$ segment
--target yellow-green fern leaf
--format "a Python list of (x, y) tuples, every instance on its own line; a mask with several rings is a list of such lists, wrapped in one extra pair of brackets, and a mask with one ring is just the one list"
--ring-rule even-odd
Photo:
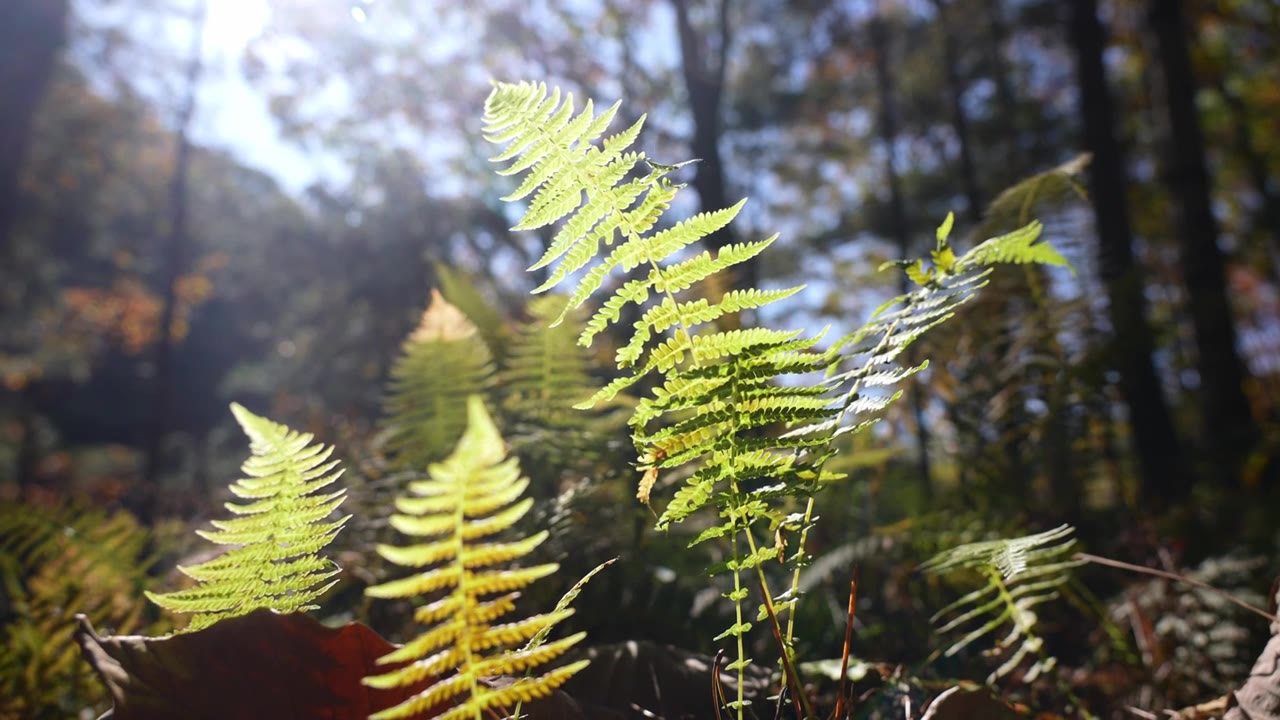
[(186, 630), (191, 631), (264, 607), (286, 613), (318, 608), (312, 603), (336, 583), (337, 565), (317, 554), (335, 537), (350, 516), (328, 521), (344, 500), (345, 490), (319, 492), (334, 483), (342, 473), (336, 460), (328, 460), (334, 448), (312, 443), (313, 436), (262, 418), (233, 403), (232, 412), (251, 442), (251, 456), (241, 467), (246, 476), (230, 486), (231, 493), (250, 502), (224, 504), (236, 519), (212, 522), (214, 529), (196, 532), (213, 543), (236, 546), (209, 562), (178, 569), (198, 582), (194, 588), (165, 594), (146, 593), (148, 598), (169, 611), (195, 614)]
[(420, 469), (447, 456), (466, 426), (465, 402), (469, 395), (486, 391), (492, 385), (494, 368), (489, 349), (474, 323), (434, 289), (419, 327), (405, 341), (401, 356), (392, 369), (388, 396), (385, 402), (385, 447), (396, 469)]
[(449, 718), (480, 718), (488, 710), (507, 710), (522, 702), (546, 696), (587, 664), (583, 662), (572, 663), (502, 688), (481, 682), (486, 676), (518, 674), (538, 669), (561, 656), (584, 637), (581, 633), (540, 646), (524, 644), (573, 612), (568, 609), (502, 624), (492, 622), (514, 610), (512, 593), (557, 570), (554, 564), (512, 569), (500, 567), (526, 556), (548, 536), (545, 532), (523, 539), (499, 541), (491, 537), (509, 530), (530, 509), (531, 501), (518, 499), (527, 485), (514, 458), (507, 457), (502, 437), (478, 395), (467, 398), (467, 426), (453, 453), (429, 467), (429, 479), (411, 484), (414, 496), (399, 502), (391, 523), (405, 534), (425, 541), (404, 547), (379, 545), (378, 554), (395, 564), (416, 569), (414, 575), (366, 589), (371, 597), (411, 597), (443, 592), (444, 596), (420, 609), (416, 617), (432, 627), (397, 650), (378, 660), (380, 664), (411, 662), (398, 670), (366, 678), (364, 684), (382, 688), (408, 685), (429, 678), (440, 678), (428, 689), (401, 704), (376, 714), (374, 718), (407, 718), (426, 712)]

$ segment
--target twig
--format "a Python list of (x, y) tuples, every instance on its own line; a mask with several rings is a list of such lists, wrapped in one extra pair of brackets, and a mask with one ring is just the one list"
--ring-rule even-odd
[(840, 720), (843, 716), (846, 686), (847, 682), (847, 671), (851, 648), (851, 640), (856, 608), (857, 592), (856, 576), (850, 583), (850, 589), (840, 675), (840, 680), (833, 720)]
[(1165, 571), (1084, 553), (1076, 553), (1073, 558), (1085, 561), (1154, 576), (1185, 583), (1214, 594), (1243, 609), (1267, 619), (1270, 623), (1280, 623), (1280, 619), (1275, 616), (1238, 599), (1231, 595), (1202, 581)]

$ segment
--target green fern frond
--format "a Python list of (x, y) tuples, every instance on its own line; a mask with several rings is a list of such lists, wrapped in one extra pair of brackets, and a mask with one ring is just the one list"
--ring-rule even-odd
[(494, 366), (489, 349), (474, 323), (437, 291), (433, 289), (430, 302), (418, 327), (405, 341), (400, 359), (393, 365), (385, 407), (385, 448), (396, 469), (419, 469), (446, 456), (457, 442), (466, 425), (465, 404), (468, 395), (486, 392), (493, 383)]
[(195, 614), (186, 630), (196, 631), (222, 619), (246, 614), (256, 609), (267, 608), (286, 613), (318, 608), (312, 603), (338, 581), (330, 579), (340, 571), (333, 562), (317, 555), (339, 532), (349, 517), (324, 522), (344, 501), (345, 491), (319, 492), (340, 478), (337, 460), (328, 460), (334, 448), (312, 443), (313, 437), (258, 416), (233, 402), (231, 411), (251, 441), (251, 456), (241, 468), (247, 476), (230, 485), (231, 492), (246, 503), (225, 503), (235, 519), (212, 521), (213, 530), (197, 530), (197, 534), (215, 544), (236, 546), (213, 560), (179, 570), (198, 582), (194, 588), (163, 594), (147, 593), (147, 597), (163, 608), (174, 612)]
[[(734, 576), (733, 590), (725, 596), (736, 604), (736, 622), (725, 634), (737, 638), (738, 658), (729, 668), (741, 670), (747, 663), (742, 636), (751, 626), (741, 612), (748, 593), (739, 574), (777, 552), (757, 546), (756, 533), (801, 532), (795, 572), (806, 562), (805, 535), (813, 519), (813, 494), (821, 484), (840, 476), (822, 470), (835, 436), (865, 428), (896, 396), (891, 388), (925, 366), (896, 369), (893, 362), (914, 339), (945, 320), (983, 283), (988, 265), (997, 262), (1053, 262), (1057, 256), (1046, 246), (1035, 245), (1037, 226), (959, 258), (947, 243), (951, 217), (940, 230), (932, 269), (919, 261), (902, 264), (921, 289), (890, 301), (867, 325), (823, 352), (816, 348), (822, 337), (806, 337), (803, 332), (758, 328), (724, 330), (742, 310), (762, 308), (798, 292), (800, 288), (773, 291), (745, 288), (721, 293), (732, 270), (770, 245), (774, 238), (690, 256), (691, 246), (731, 223), (745, 203), (703, 213), (659, 230), (659, 221), (682, 186), (667, 179), (678, 166), (658, 164), (625, 149), (638, 137), (639, 123), (599, 145), (593, 143), (607, 128), (615, 109), (593, 118), (591, 102), (576, 116), (573, 100), (541, 84), (496, 84), (485, 105), (485, 138), (507, 146), (493, 161), (515, 161), (500, 174), (529, 173), (513, 198), (533, 196), (516, 231), (564, 221), (536, 269), (558, 263), (538, 293), (565, 283), (573, 285), (565, 313), (578, 309), (599, 292), (605, 297), (578, 339), (584, 346), (619, 320), (632, 304), (640, 314), (617, 354), (617, 366), (626, 372), (576, 407), (589, 408), (656, 374), (654, 396), (639, 401), (630, 422), (644, 472), (638, 497), (647, 502), (660, 470), (693, 468), (657, 522), (664, 529), (705, 508), (714, 508), (723, 521), (697, 539), (728, 538), (732, 558), (721, 566)], [(618, 287), (604, 291), (611, 275), (640, 269)], [(789, 609), (800, 593), (794, 581), (789, 595), (776, 605), (779, 612)], [(784, 501), (793, 497), (807, 500), (804, 513), (790, 512)]]
[(994, 643), (996, 654), (1014, 648), (986, 680), (992, 683), (1030, 662), (1023, 677), (1026, 682), (1053, 668), (1056, 660), (1045, 652), (1042, 638), (1036, 633), (1037, 615), (1034, 608), (1057, 597), (1059, 588), (1069, 580), (1073, 569), (1084, 562), (1074, 558), (1073, 528), (1064, 525), (1049, 531), (1023, 537), (965, 544), (940, 553), (921, 566), (922, 570), (935, 575), (945, 575), (965, 570), (975, 572), (984, 580), (983, 586), (963, 596), (934, 615), (940, 633), (958, 632), (965, 633), (945, 651), (947, 656), (955, 655), (973, 643), (1006, 627), (1008, 633)]
[(434, 627), (381, 659), (379, 663), (415, 661), (398, 670), (364, 679), (366, 685), (381, 688), (403, 686), (431, 676), (442, 678), (425, 691), (398, 705), (376, 714), (374, 718), (406, 718), (429, 712), (440, 718), (480, 718), (488, 710), (504, 709), (547, 695), (588, 664), (582, 660), (506, 687), (491, 687), (481, 682), (485, 676), (524, 673), (559, 657), (584, 637), (583, 632), (538, 646), (503, 652), (507, 648), (519, 647), (573, 612), (566, 609), (500, 625), (492, 621), (514, 610), (514, 592), (558, 570), (554, 563), (518, 569), (495, 568), (527, 555), (548, 536), (545, 531), (524, 540), (498, 541), (490, 537), (509, 529), (531, 508), (532, 499), (518, 500), (528, 485), (515, 458), (507, 457), (502, 438), (478, 395), (467, 398), (468, 425), (451, 456), (430, 466), (429, 479), (410, 484), (409, 490), (415, 497), (399, 499), (392, 524), (404, 534), (425, 539), (419, 544), (406, 547), (378, 545), (378, 553), (394, 564), (425, 570), (412, 576), (368, 588), (367, 595), (380, 598), (413, 597), (444, 590), (444, 596), (418, 609), (415, 618)]

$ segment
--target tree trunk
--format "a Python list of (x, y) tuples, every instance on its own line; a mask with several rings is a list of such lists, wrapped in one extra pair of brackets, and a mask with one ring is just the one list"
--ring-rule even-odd
[[(732, 41), (732, 32), (729, 18), (730, 0), (720, 0), (717, 9), (718, 29), (713, 62), (707, 35), (701, 35), (694, 29), (689, 15), (688, 0), (671, 0), (675, 10), (682, 61), (681, 68), (693, 121), (692, 154), (698, 159), (692, 184), (699, 196), (701, 211), (708, 212), (723, 209), (734, 204), (728, 201), (723, 160), (719, 145), (721, 133), (721, 104), (723, 96), (729, 48)], [(758, 271), (753, 259), (735, 268), (737, 287), (758, 287)], [(733, 242), (733, 233), (728, 227), (707, 237), (710, 248), (717, 250)]]
[(1013, 89), (1012, 72), (1004, 54), (1009, 34), (1003, 13), (1003, 9), (999, 0), (989, 0), (986, 4), (988, 37), (991, 50), (992, 73), (996, 91), (997, 104), (1004, 122), (1008, 128), (1006, 156), (1009, 162), (1010, 177), (1015, 181), (1022, 179), (1028, 172), (1027, 164), (1021, 143), (1021, 127), (1015, 93)]
[(947, 16), (948, 0), (932, 0), (938, 16), (938, 23), (942, 33), (943, 59), (953, 127), (957, 139), (962, 187), (966, 200), (966, 216), (975, 225), (981, 222), (985, 204), (978, 179), (973, 156), (968, 116), (963, 107), (964, 84), (959, 71), (955, 34), (949, 24)]
[(66, 28), (69, 9), (69, 0), (16, 0), (6, 5), (0, 28), (0, 151), (0, 262), (7, 262), (10, 238), (18, 207), (19, 179), (29, 142), (32, 119), (49, 84), (60, 52), (66, 40)]
[(1192, 477), (1184, 470), (1179, 443), (1152, 359), (1154, 345), (1147, 319), (1143, 280), (1133, 254), (1130, 220), (1126, 200), (1126, 167), (1123, 151), (1114, 133), (1115, 114), (1103, 63), (1105, 44), (1103, 28), (1097, 16), (1097, 0), (1077, 0), (1071, 4), (1070, 34), (1075, 51), (1085, 145), (1094, 156), (1089, 166), (1089, 187), (1097, 225), (1099, 273), (1106, 289), (1113, 336), (1110, 361), (1120, 374), (1119, 388), (1127, 405), (1142, 478), (1142, 492), (1147, 502), (1160, 506), (1188, 498)]
[[(885, 152), (885, 175), (890, 197), (891, 232), (898, 246), (900, 255), (904, 260), (910, 256), (911, 246), (904, 199), (896, 166), (895, 144), (898, 134), (893, 77), (889, 62), (890, 41), (885, 21), (878, 13), (871, 21), (869, 28), (874, 55), (874, 68), (879, 106), (879, 133)], [(924, 416), (924, 404), (918, 376), (912, 376), (908, 390), (917, 434), (918, 450), (917, 463), (921, 486), (927, 498), (932, 494), (932, 477), (929, 453), (930, 436)], [(908, 347), (904, 363), (909, 366), (915, 364), (914, 348)], [(902, 292), (908, 291), (908, 279), (902, 275)]]
[(175, 161), (169, 189), (169, 226), (164, 248), (162, 303), (154, 361), (155, 372), (153, 389), (151, 423), (147, 436), (146, 459), (143, 482), (132, 508), (142, 524), (149, 525), (153, 523), (159, 492), (159, 475), (164, 463), (162, 440), (172, 426), (174, 337), (172, 331), (177, 308), (177, 283), (186, 269), (189, 241), (187, 184), (192, 150), (189, 135), (190, 127), (195, 113), (199, 86), (203, 70), (202, 47), (208, 0), (202, 0), (194, 12), (191, 29), (192, 38), (186, 73), (186, 94), (177, 116)]
[(1195, 335), (1203, 427), (1208, 449), (1216, 470), (1237, 479), (1241, 468), (1260, 437), (1244, 389), (1246, 371), (1238, 353), (1234, 319), (1226, 291), (1224, 258), (1218, 244), (1219, 230), (1212, 208), (1211, 187), (1205, 159), (1204, 139), (1196, 104), (1196, 88), (1192, 70), (1181, 0), (1152, 0), (1149, 17), (1157, 38), (1169, 116), (1171, 173), (1168, 179), (1180, 213), (1181, 263)]

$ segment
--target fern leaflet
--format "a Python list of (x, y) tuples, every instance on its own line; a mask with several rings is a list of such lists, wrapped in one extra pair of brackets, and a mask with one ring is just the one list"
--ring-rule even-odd
[(231, 411), (250, 439), (252, 455), (241, 468), (247, 476), (230, 485), (231, 493), (248, 502), (224, 504), (238, 518), (212, 522), (214, 529), (197, 531), (200, 536), (216, 544), (237, 546), (211, 561), (178, 569), (198, 583), (194, 588), (165, 594), (145, 593), (154, 603), (172, 612), (195, 613), (186, 631), (196, 631), (222, 619), (246, 614), (256, 609), (267, 608), (286, 613), (318, 608), (311, 603), (336, 583), (337, 565), (317, 554), (334, 539), (350, 516), (324, 522), (344, 501), (345, 490), (316, 494), (336, 481), (342, 473), (336, 460), (328, 460), (334, 448), (312, 443), (313, 435), (301, 433), (255, 415), (234, 402)]

